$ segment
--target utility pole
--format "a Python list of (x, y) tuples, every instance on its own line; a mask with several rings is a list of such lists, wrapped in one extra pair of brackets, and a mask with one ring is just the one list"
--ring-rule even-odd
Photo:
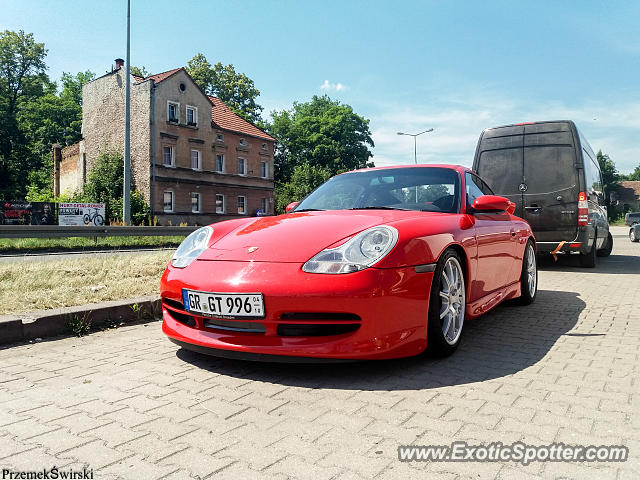
[(125, 85), (125, 127), (124, 150), (124, 177), (123, 220), (125, 225), (130, 225), (130, 186), (131, 182), (130, 155), (130, 0), (127, 0), (127, 45), (125, 71), (126, 80)]

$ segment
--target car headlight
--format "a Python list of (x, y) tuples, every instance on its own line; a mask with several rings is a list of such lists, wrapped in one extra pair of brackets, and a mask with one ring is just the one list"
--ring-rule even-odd
[(202, 253), (207, 249), (209, 241), (214, 231), (212, 227), (207, 226), (198, 229), (185, 238), (176, 251), (171, 261), (172, 266), (176, 268), (184, 268), (197, 258)]
[(341, 274), (354, 272), (362, 270), (376, 263), (388, 254), (398, 241), (398, 231), (392, 226), (376, 226), (359, 233), (339, 247), (325, 249), (310, 259), (303, 265), (302, 270), (308, 273)]

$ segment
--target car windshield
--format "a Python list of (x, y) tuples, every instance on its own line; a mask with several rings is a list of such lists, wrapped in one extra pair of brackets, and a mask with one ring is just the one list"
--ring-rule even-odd
[(298, 205), (294, 211), (366, 209), (389, 209), (453, 213), (458, 211), (459, 185), (459, 173), (452, 169), (436, 167), (425, 167), (423, 168), (399, 168), (350, 172), (332, 178), (316, 189)]

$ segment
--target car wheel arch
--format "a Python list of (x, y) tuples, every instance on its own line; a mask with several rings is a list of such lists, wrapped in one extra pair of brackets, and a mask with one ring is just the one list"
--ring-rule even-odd
[(465, 282), (465, 286), (467, 290), (467, 296), (470, 283), (470, 262), (467, 254), (465, 250), (461, 244), (453, 243), (448, 245), (442, 250), (438, 256), (436, 263), (439, 262), (443, 254), (449, 249), (454, 250), (462, 261), (461, 268), (462, 266)]

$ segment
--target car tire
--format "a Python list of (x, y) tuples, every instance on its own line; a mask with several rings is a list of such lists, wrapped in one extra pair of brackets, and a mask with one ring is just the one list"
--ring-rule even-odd
[(580, 259), (580, 263), (581, 267), (586, 268), (594, 268), (596, 264), (596, 246), (597, 232), (594, 232), (594, 239), (590, 249), (588, 253), (579, 255)]
[(521, 305), (528, 305), (534, 302), (537, 294), (538, 280), (537, 260), (533, 243), (530, 239), (526, 245), (522, 263), (520, 280), (521, 292), (521, 296), (517, 299), (517, 303)]
[(606, 243), (603, 248), (597, 251), (597, 256), (602, 257), (606, 257), (610, 255), (612, 251), (613, 245), (613, 238), (610, 232), (609, 231), (607, 238)]
[(456, 350), (460, 342), (466, 311), (466, 287), (463, 264), (458, 254), (452, 249), (447, 249), (441, 256), (436, 266), (431, 287), (428, 316), (427, 340), (428, 344), (427, 353), (432, 356), (443, 357), (450, 355)]
[(640, 240), (640, 239), (636, 233), (635, 232), (636, 229), (635, 228), (631, 228), (629, 233), (629, 237), (631, 242), (639, 242)]

